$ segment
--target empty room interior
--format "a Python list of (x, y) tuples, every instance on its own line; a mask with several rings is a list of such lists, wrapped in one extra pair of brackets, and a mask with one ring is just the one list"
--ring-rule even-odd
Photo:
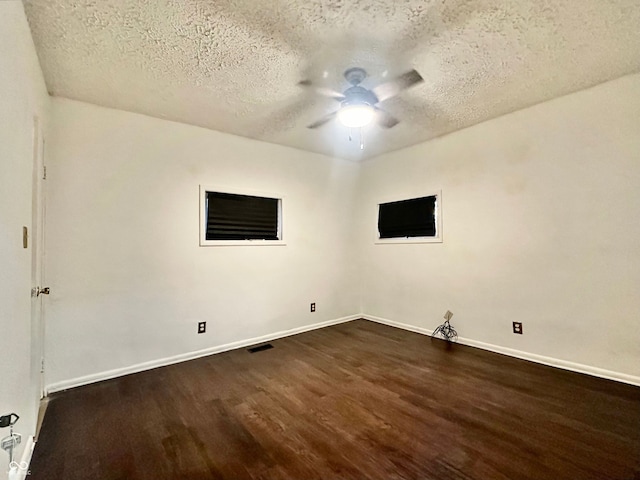
[(640, 479), (640, 2), (636, 0), (267, 0), (107, 0), (0, 0), (0, 479), (424, 479), (433, 480)]

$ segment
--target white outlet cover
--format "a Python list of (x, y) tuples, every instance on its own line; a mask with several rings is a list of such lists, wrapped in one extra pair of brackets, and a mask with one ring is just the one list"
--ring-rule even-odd
[(451, 311), (447, 310), (447, 311), (444, 316), (444, 317), (446, 320), (450, 320), (452, 318), (453, 314)]

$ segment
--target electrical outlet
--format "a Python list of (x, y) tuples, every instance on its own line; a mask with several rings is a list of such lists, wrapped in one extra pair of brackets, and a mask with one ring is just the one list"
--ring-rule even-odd
[(206, 322), (204, 321), (198, 323), (198, 329), (197, 333), (200, 334), (205, 333), (206, 331)]
[(312, 313), (316, 311), (316, 303), (314, 302), (310, 304), (310, 312), (312, 312)]
[(522, 323), (520, 322), (512, 322), (513, 324), (513, 333), (516, 334), (522, 334), (523, 332)]
[(443, 318), (446, 320), (450, 320), (454, 314), (450, 311), (448, 309)]

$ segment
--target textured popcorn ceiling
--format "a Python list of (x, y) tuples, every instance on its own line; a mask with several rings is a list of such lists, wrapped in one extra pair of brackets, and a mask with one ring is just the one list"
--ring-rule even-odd
[[(181, 122), (343, 158), (366, 158), (424, 141), (521, 108), (640, 70), (640, 0), (627, 0), (157, 0), (25, 0), (25, 6), (50, 94)], [(363, 85), (370, 87), (414, 67), (426, 81), (381, 105), (402, 122), (388, 131), (375, 126), (365, 128), (365, 149), (360, 152), (358, 136), (350, 143), (347, 129), (334, 122), (312, 131), (306, 125), (337, 108), (339, 103), (296, 85), (303, 78), (342, 91), (346, 86), (341, 73), (350, 66), (361, 66), (371, 74)]]

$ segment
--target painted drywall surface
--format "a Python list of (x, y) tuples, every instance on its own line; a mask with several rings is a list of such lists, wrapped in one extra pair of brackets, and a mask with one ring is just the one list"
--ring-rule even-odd
[[(640, 376), (640, 268), (640, 133), (640, 75), (633, 75), (524, 110), (363, 164), (359, 216), (364, 313), (374, 316), (431, 329), (440, 324), (447, 308), (455, 312), (452, 322), (462, 336), (487, 343), (633, 375)], [(399, 245), (374, 245), (377, 202), (427, 193), (441, 189), (443, 198), (443, 244)], [(523, 322), (523, 336), (511, 333), (511, 321)]]
[[(34, 435), (38, 403), (36, 387), (30, 380), (31, 325), (30, 312), (31, 262), (32, 248), (24, 249), (22, 243), (22, 226), (31, 227), (33, 145), (32, 136), (34, 115), (38, 115), (42, 121), (46, 121), (48, 97), (21, 1), (0, 2), (0, 364), (0, 414), (15, 412), (21, 417), (15, 428), (22, 435), (25, 443), (28, 435)], [(0, 478), (7, 471), (8, 457), (4, 451), (0, 451)], [(0, 436), (8, 435), (8, 429), (2, 429)], [(19, 460), (21, 452), (21, 446), (16, 453)]]
[[(52, 140), (49, 147), (47, 227), (48, 273), (52, 290), (47, 313), (47, 384), (54, 383), (346, 316), (359, 311), (353, 245), (352, 219), (358, 164), (194, 127), (54, 97), (52, 104)], [(287, 246), (199, 247), (199, 188), (201, 184), (284, 196), (284, 234)], [(207, 321), (207, 333), (197, 335), (197, 322)], [(317, 302), (317, 312), (309, 313), (309, 302)]]

